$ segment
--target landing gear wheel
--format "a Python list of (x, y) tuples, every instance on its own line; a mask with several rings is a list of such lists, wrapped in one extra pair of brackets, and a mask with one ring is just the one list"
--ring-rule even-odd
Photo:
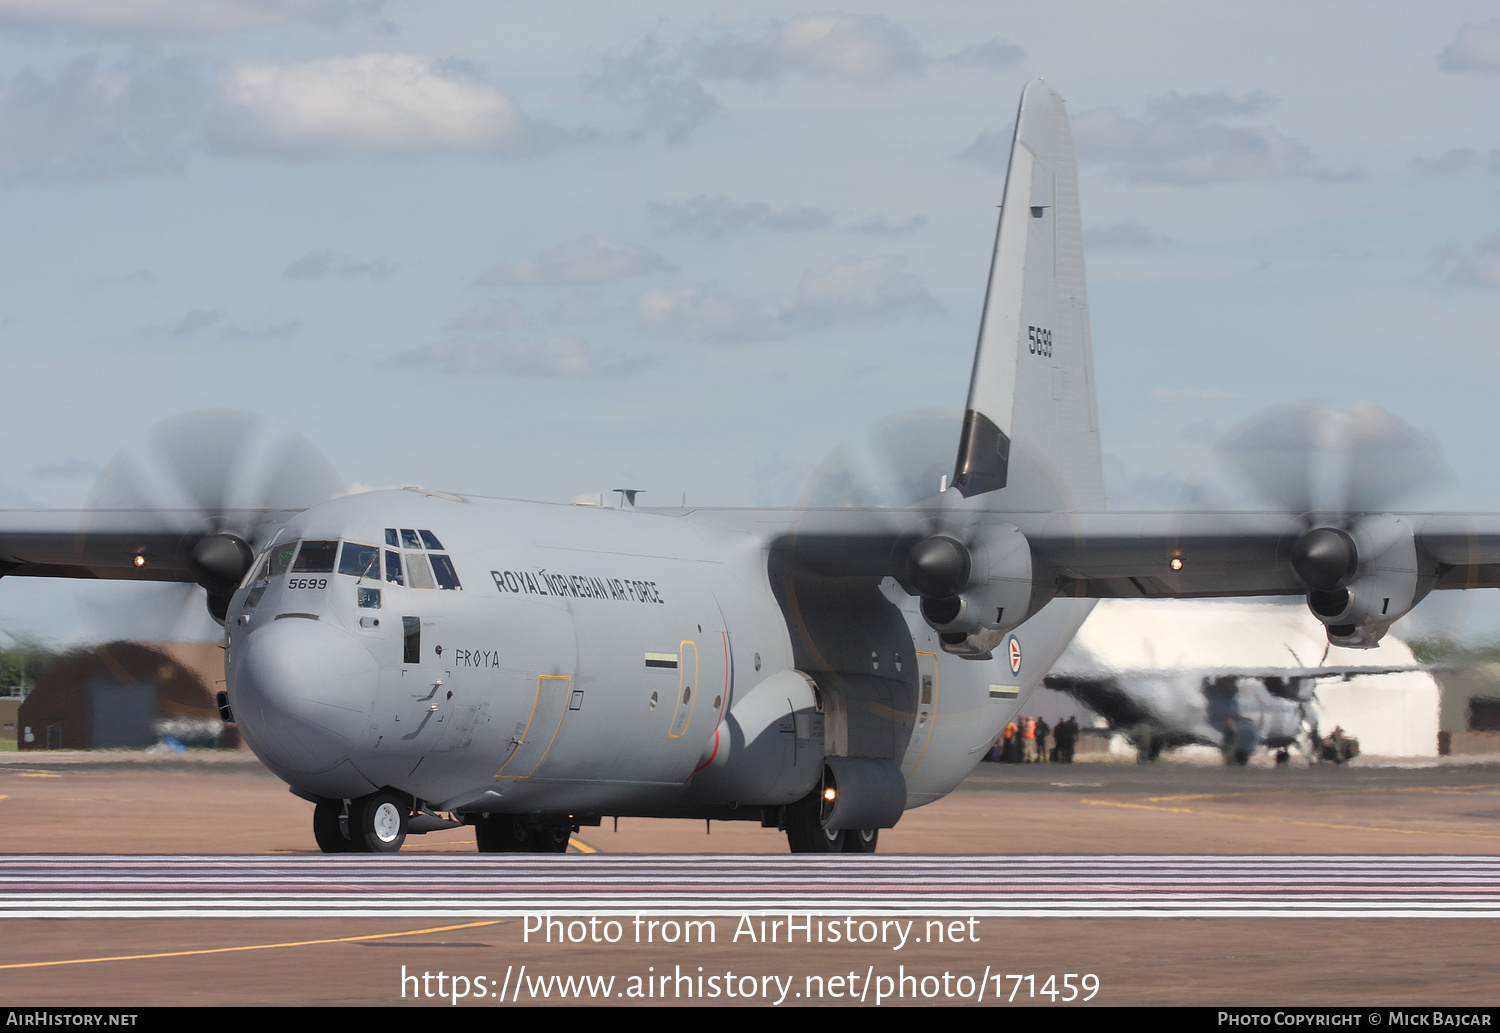
[(844, 852), (858, 854), (872, 854), (876, 851), (879, 829), (865, 829), (855, 830), (851, 829), (844, 832)]
[(542, 853), (566, 853), (571, 832), (565, 827), (530, 827), (517, 815), (482, 814), (475, 821), (476, 843), (480, 853), (509, 852)]
[(313, 819), (313, 830), (316, 842), (323, 853), (346, 853), (354, 851), (356, 847), (349, 839), (344, 813), (345, 801), (324, 799), (316, 803)]
[(409, 808), (405, 799), (396, 793), (382, 791), (351, 801), (348, 823), (349, 839), (357, 852), (379, 853), (399, 851), (406, 838)]
[(784, 818), (786, 833), (791, 853), (829, 854), (846, 852), (846, 833), (842, 830), (829, 830), (822, 827), (822, 795), (820, 786), (797, 802), (786, 807)]

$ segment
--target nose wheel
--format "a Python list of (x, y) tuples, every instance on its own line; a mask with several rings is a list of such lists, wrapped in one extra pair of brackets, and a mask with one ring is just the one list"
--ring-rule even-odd
[(313, 822), (313, 830), (316, 842), (323, 853), (351, 853), (357, 848), (349, 839), (345, 801), (340, 799), (324, 799), (318, 801), (315, 807)]
[(383, 853), (399, 851), (407, 835), (410, 804), (408, 799), (392, 791), (382, 791), (347, 802), (347, 809), (343, 800), (320, 800), (315, 807), (313, 825), (315, 839), (323, 853)]

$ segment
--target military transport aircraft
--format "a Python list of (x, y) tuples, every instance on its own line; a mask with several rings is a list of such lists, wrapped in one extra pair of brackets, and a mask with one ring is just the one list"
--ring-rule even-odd
[(1313, 742), (1318, 719), (1313, 707), (1319, 682), (1422, 670), (1421, 664), (1383, 666), (1286, 667), (1234, 670), (1119, 671), (1101, 674), (1048, 673), (1042, 684), (1067, 693), (1107, 720), (1111, 729), (1126, 733), (1144, 760), (1156, 760), (1163, 750), (1194, 744), (1221, 747), (1228, 721), (1247, 724), (1253, 734), (1237, 738), (1246, 748), (1280, 750), (1295, 746), (1303, 757), (1317, 760), (1317, 749)]
[(378, 491), (337, 498), (306, 509), (169, 513), (103, 509), (0, 517), (0, 557), (6, 574), (197, 582), (225, 630), (227, 709), (256, 755), (315, 808), (314, 831), (324, 851), (396, 851), (410, 832), (472, 823), (480, 851), (562, 851), (573, 829), (616, 815), (749, 820), (784, 829), (793, 852), (869, 852), (906, 809), (942, 798), (972, 770), (1021, 700), (1050, 668), (1098, 598), (1305, 594), (1334, 643), (1368, 647), (1431, 589), (1500, 585), (1500, 518), (1370, 512), (1106, 513), (1104, 499), (1075, 163), (1063, 100), (1047, 84), (1029, 83), (1021, 99), (956, 464), (946, 489), (909, 508), (768, 510), (559, 506), (428, 491)]

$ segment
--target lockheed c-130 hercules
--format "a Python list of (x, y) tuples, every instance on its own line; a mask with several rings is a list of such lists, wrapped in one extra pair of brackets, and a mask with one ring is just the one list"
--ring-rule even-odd
[(407, 834), (472, 823), (480, 851), (563, 851), (573, 830), (613, 815), (749, 820), (784, 829), (793, 852), (868, 852), (906, 810), (944, 797), (968, 774), (1101, 597), (1304, 595), (1336, 645), (1370, 646), (1432, 589), (1500, 585), (1500, 518), (1377, 512), (1105, 513), (1074, 149), (1061, 97), (1043, 82), (1029, 83), (1021, 99), (954, 474), (941, 491), (907, 508), (710, 509), (564, 506), (401, 489), (337, 497), (301, 511), (267, 508), (184, 514), (106, 508), (0, 516), (0, 574), (197, 582), (224, 628), (227, 687), (221, 704), (258, 757), (314, 808), (314, 833), (324, 851), (396, 851)]

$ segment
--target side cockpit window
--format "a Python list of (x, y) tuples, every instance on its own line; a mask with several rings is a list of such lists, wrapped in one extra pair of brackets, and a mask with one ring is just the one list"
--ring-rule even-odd
[[(461, 590), (462, 585), (451, 557), (444, 552), (442, 543), (432, 531), (426, 529), (386, 528), (384, 541), (388, 547), (399, 547), (403, 552), (397, 553), (388, 548), (385, 553), (386, 581), (419, 589)], [(403, 563), (405, 575), (402, 579)]]
[(338, 572), (356, 577), (378, 580), (380, 576), (380, 551), (378, 547), (359, 544), (345, 541), (339, 563)]
[(270, 552), (265, 576), (275, 576), (286, 573), (290, 566), (300, 543), (295, 540), (274, 545)]
[(449, 556), (441, 554), (434, 554), (429, 556), (438, 585), (441, 589), (452, 590), (457, 590), (461, 588), (456, 572)]

